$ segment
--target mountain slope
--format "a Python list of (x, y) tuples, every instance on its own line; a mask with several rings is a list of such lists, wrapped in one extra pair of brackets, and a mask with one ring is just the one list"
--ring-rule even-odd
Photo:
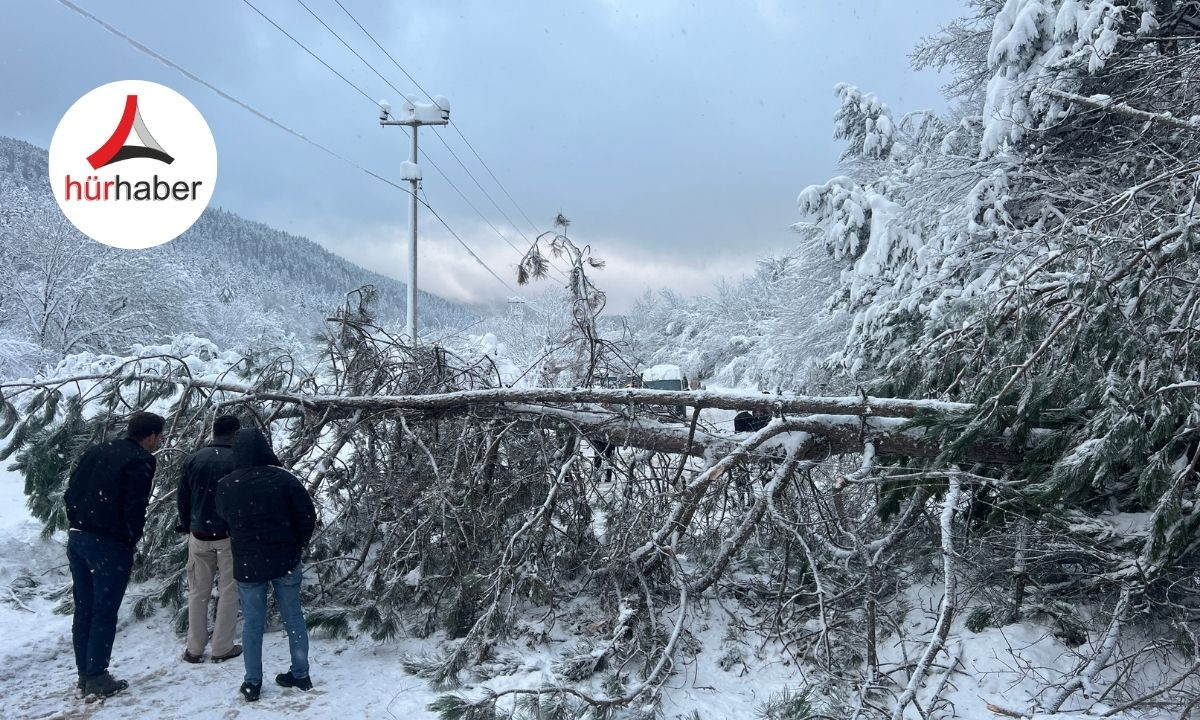
[[(306, 339), (322, 328), (327, 313), (345, 303), (345, 294), (370, 283), (376, 287), (375, 311), (382, 326), (402, 326), (406, 307), (406, 284), (359, 267), (303, 237), (286, 233), (220, 209), (209, 208), (189, 231), (166, 245), (140, 251), (112, 250), (86, 239), (65, 221), (52, 196), (47, 173), (47, 151), (20, 140), (0, 136), (0, 255), (0, 340), (30, 342), (46, 351), (40, 362), (83, 348), (108, 349), (186, 332), (206, 335), (227, 346)], [(423, 328), (461, 327), (474, 321), (473, 311), (432, 294), (420, 293)], [(61, 302), (42, 301), (52, 296)]]

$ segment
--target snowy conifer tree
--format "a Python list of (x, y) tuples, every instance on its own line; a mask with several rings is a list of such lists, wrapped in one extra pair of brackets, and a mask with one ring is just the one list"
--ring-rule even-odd
[[(1196, 4), (1108, 0), (981, 0), (972, 4), (983, 18), (958, 21), (917, 49), (917, 62), (955, 70), (956, 121), (901, 119), (888, 144), (878, 130), (887, 107), (868, 94), (839, 84), (834, 136), (848, 140), (844, 175), (801, 192), (799, 210), (823, 233), (828, 250), (844, 267), (834, 304), (854, 313), (842, 358), (845, 368), (876, 393), (968, 401), (979, 409), (957, 421), (934, 420), (929, 430), (946, 444), (934, 467), (959, 460), (958, 450), (997, 435), (1026, 458), (1017, 468), (973, 467), (980, 480), (965, 487), (973, 505), (989, 509), (993, 531), (1011, 535), (1010, 548), (1062, 528), (1071, 539), (1058, 562), (1081, 550), (1097, 558), (1089, 576), (1072, 575), (1069, 585), (1080, 600), (1117, 608), (1107, 631), (1115, 643), (1130, 591), (1153, 606), (1161, 623), (1178, 609), (1151, 599), (1191, 570), (1200, 509), (1196, 486), (1200, 464), (1200, 361), (1195, 352), (1200, 336), (1200, 207), (1200, 42), (1200, 8)], [(1098, 531), (1109, 512), (1149, 513), (1150, 526), (1143, 542)], [(1061, 600), (1045, 593), (1031, 600), (1023, 580), (1014, 585), (1011, 601), (1017, 618), (1024, 602), (1041, 609)], [(1087, 682), (1073, 680), (1047, 705), (1055, 710)], [(1024, 573), (1023, 554), (1012, 560)]]

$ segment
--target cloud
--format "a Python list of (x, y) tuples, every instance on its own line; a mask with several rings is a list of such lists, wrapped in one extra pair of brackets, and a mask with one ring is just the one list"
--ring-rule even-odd
[[(961, 12), (961, 0), (928, 0), (916, 3), (802, 3), (786, 0), (740, 0), (715, 4), (689, 0), (592, 0), (582, 3), (417, 2), (347, 3), (363, 26), (425, 87), (452, 99), (456, 129), (423, 132), (422, 148), (491, 220), (501, 222), (474, 184), (479, 181), (517, 223), (526, 211), (541, 227), (560, 207), (611, 266), (596, 275), (618, 309), (647, 287), (669, 286), (687, 293), (705, 293), (719, 275), (732, 275), (793, 240), (785, 228), (798, 219), (793, 199), (800, 188), (835, 175), (840, 144), (831, 142), (832, 84), (843, 79), (876, 89), (899, 107), (944, 107), (937, 90), (945, 78), (909, 71), (904, 60), (913, 41)], [(131, 75), (173, 86), (199, 106), (216, 135), (222, 164), (214, 202), (251, 219), (320, 241), (339, 254), (394, 276), (405, 275), (406, 204), (401, 194), (256, 118), (54, 3), (1, 3), (0, 82), (7, 92), (0, 113), (0, 132), (45, 145), (66, 106), (95, 85)], [(393, 179), (409, 148), (402, 133), (377, 127), (375, 107), (254, 12), (237, 2), (216, 13), (205, 4), (106, 3), (100, 15), (216, 85), (359, 165)], [(482, 301), (509, 293), (423, 214), (422, 276), (426, 287), (465, 301)], [(395, 92), (297, 4), (270, 3), (260, 7), (370, 97), (400, 102)], [(518, 254), (485, 229), (470, 228), (476, 218), (436, 171), (425, 169), (437, 208), (509, 283)], [(335, 5), (320, 3), (315, 10), (403, 93), (415, 87)], [(476, 178), (468, 178), (433, 136), (437, 133), (454, 149)], [(510, 212), (506, 194), (521, 202), (522, 213)], [(485, 172), (474, 159), (475, 149), (489, 164)], [(470, 138), (470, 150), (456, 136), (459, 128)]]
[[(646, 290), (670, 289), (684, 295), (704, 294), (714, 288), (718, 280), (745, 274), (753, 270), (754, 259), (739, 255), (690, 254), (685, 250), (650, 250), (612, 239), (572, 238), (578, 245), (590, 244), (593, 256), (605, 261), (605, 268), (590, 270), (597, 286), (608, 294), (608, 311), (616, 313), (627, 312)], [(419, 237), (418, 288), (452, 300), (477, 305), (503, 301), (512, 294), (531, 294), (564, 282), (556, 272), (524, 289), (516, 284), (516, 267), (520, 254), (484, 225), (456, 229), (466, 244), (510, 287), (504, 285), (476, 261), (444, 228), (423, 228)], [(403, 224), (390, 224), (345, 230), (330, 228), (314, 234), (312, 238), (327, 248), (370, 270), (403, 280), (407, 279), (408, 228)], [(500, 228), (519, 249), (528, 244), (517, 232)], [(565, 260), (557, 260), (558, 268), (566, 269)]]
[(608, 309), (618, 313), (628, 311), (636, 300), (647, 290), (671, 289), (685, 296), (706, 294), (712, 291), (720, 279), (736, 277), (753, 270), (754, 259), (743, 256), (716, 256), (710, 253), (693, 255), (685, 250), (667, 251), (642, 249), (617, 241), (592, 243), (594, 254), (606, 261), (606, 266), (595, 274), (595, 283), (608, 293)]

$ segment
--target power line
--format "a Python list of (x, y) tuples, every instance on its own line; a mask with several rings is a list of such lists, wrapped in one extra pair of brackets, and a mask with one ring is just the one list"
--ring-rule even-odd
[[(478, 208), (466, 195), (427, 154), (423, 149), (420, 152), (422, 158), (427, 161), (433, 168), (443, 179), (476, 214), (511, 248), (517, 253), (518, 257), (524, 259), (525, 253), (510, 241)], [(569, 282), (566, 276), (561, 269), (552, 264), (552, 268), (564, 282)]]
[(229, 94), (183, 67), (179, 65), (77, 5), (67, 0), (57, 0), (64, 6), (99, 24), (105, 30), (125, 40), (137, 50), (185, 76), (189, 79), (206, 87), (223, 98), (239, 106), (275, 127), (284, 131), (335, 158), (407, 194), (411, 194), (409, 190), (343, 156), (322, 144), (293, 129), (241, 100)]
[[(433, 99), (429, 92), (407, 71), (357, 19), (343, 4), (340, 0), (333, 0), (339, 7), (388, 59), (423, 93), (431, 100)], [(480, 163), (509, 200), (518, 210), (524, 218), (529, 223), (535, 234), (538, 233), (537, 225), (532, 221), (524, 210), (516, 201), (476, 150), (456, 123), (451, 123), (455, 130)]]
[(437, 165), (433, 163), (423, 149), (420, 152), (423, 159), (429, 162), (432, 167), (436, 170), (443, 179), (467, 204), (472, 210), (476, 212), (485, 223), (520, 256), (523, 255), (522, 251), (515, 245), (489, 220), (483, 214), (470, 200), (446, 175)]
[(481, 265), (499, 282), (511, 291), (515, 293), (517, 291), (497, 274), (483, 261), (475, 254), (451, 227), (437, 212), (427, 200), (422, 200), (422, 203), (428, 210), (443, 226), (471, 255), (477, 262)]
[(523, 238), (528, 244), (530, 240), (520, 228), (505, 212), (482, 185), (472, 172), (467, 167), (451, 147), (441, 135), (435, 131), (435, 135), (450, 154), (458, 163), (484, 195), (504, 218)]
[[(248, 0), (242, 1), (325, 67), (379, 108), (381, 103), (373, 98), (360, 87), (347, 78), (272, 19), (256, 7)], [(302, 0), (296, 1), (342, 44), (396, 92), (403, 95), (401, 91), (397, 88), (370, 63), (364, 58), (335, 31)], [(482, 214), (449, 179), (436, 163), (422, 152), (423, 156), (431, 165), (504, 241), (509, 242), (491, 222), (486, 219)], [(485, 266), (489, 273), (498, 279), (498, 275), (477, 256), (455, 232), (450, 232), (476, 260)], [(523, 256), (520, 250), (510, 243), (510, 247)], [(441, 223), (449, 229), (448, 225), (435, 213)], [(503, 284), (511, 290), (511, 286), (501, 280)], [(408, 130), (404, 128), (406, 135)], [(407, 191), (411, 196), (411, 191)]]
[[(491, 222), (465, 194), (428, 155), (425, 151), (421, 150), (421, 155), (445, 181), (490, 228), (523, 259), (526, 251), (520, 249)], [(479, 182), (456, 154), (439, 134), (435, 132), (435, 136), (439, 139), (454, 158), (485, 195), (500, 212), (514, 229), (529, 243), (529, 239), (508, 217), (482, 187)], [(568, 281), (563, 271), (552, 263), (552, 268), (564, 282)]]
[[(136, 50), (174, 70), (191, 80), (209, 89), (222, 98), (253, 114), (273, 126), (295, 137), (371, 177), (407, 194), (412, 195), (409, 190), (334, 151), (326, 146), (287, 126), (245, 102), (233, 96), (187, 69), (183, 67), (69, 0), (57, 0), (61, 5), (94, 22), (108, 32), (126, 41)], [(515, 292), (511, 286), (492, 271), (440, 216), (426, 200), (417, 199), (440, 221), (472, 258), (508, 289)]]
[(378, 101), (368, 94), (357, 85), (348, 79), (327, 63), (314, 52), (280, 26), (272, 19), (266, 15), (248, 0), (242, 0), (244, 4), (251, 8), (259, 15), (286, 36), (329, 70), (362, 95), (373, 104), (378, 105)]
[(333, 0), (341, 9), (372, 41), (401, 71), (419, 90), (432, 100), (432, 97), (409, 72), (402, 67), (374, 38), (358, 20), (345, 7), (339, 0)]
[[(364, 58), (345, 40), (304, 2), (304, 0), (296, 0), (307, 12), (343, 45), (379, 77), (386, 84), (395, 92), (400, 96), (405, 94), (394, 85), (368, 61)], [(377, 100), (372, 100), (375, 104), (379, 104)], [(407, 134), (407, 128), (404, 129)]]
[[(296, 1), (323, 27), (348, 50), (397, 94), (402, 96), (406, 95), (352, 46), (303, 0)], [(422, 150), (421, 155), (425, 159), (476, 214), (511, 248), (523, 259), (526, 251), (521, 250), (501, 232), (429, 156)], [(517, 224), (508, 216), (442, 136), (439, 132), (436, 137), (473, 182), (504, 218), (524, 239), (527, 243), (531, 242)], [(275, 23), (263, 15), (269, 22), (320, 61), (324, 65), (344, 80), (347, 79), (323, 60)], [(401, 68), (404, 73), (428, 97), (429, 95), (412, 76)], [(565, 274), (555, 265), (555, 271), (563, 281), (567, 281)], [(342, 6), (342, 8), (361, 29), (361, 24)], [(368, 97), (365, 92), (359, 89), (360, 94)], [(408, 128), (403, 128), (407, 135)], [(242, 0), (249, 5), (248, 0)]]
[[(377, 107), (383, 107), (380, 103), (354, 83), (347, 78), (268, 16), (263, 13), (248, 0), (242, 0), (246, 4), (278, 30), (290, 39), (325, 67)], [(358, 53), (314, 12), (302, 1), (298, 0), (302, 6), (328, 31), (397, 92), (401, 92), (392, 84)], [(497, 275), (450, 227), (433, 209), (427, 202), (421, 201), (438, 219), (477, 262), (484, 266), (487, 271), (510, 290), (513, 289)], [(424, 156), (434, 168), (445, 178), (445, 174), (428, 156)], [(462, 194), (453, 183), (450, 183), (461, 196)], [(406, 191), (411, 195), (411, 191)]]
[(508, 199), (529, 224), (535, 235), (539, 232), (536, 224), (516, 201), (492, 171), (488, 165), (465, 136), (460, 128), (456, 123), (450, 124), (456, 132)]
[[(296, 0), (308, 13), (346, 48), (396, 93), (401, 96), (406, 95), (370, 62), (359, 53), (338, 33), (302, 0)], [(423, 150), (422, 155), (429, 163), (479, 216), (503, 240), (515, 251), (520, 255), (525, 254), (514, 245), (483, 214), (449, 179), (446, 175)], [(468, 175), (479, 185), (478, 182), (450, 147), (446, 144), (444, 139), (438, 134), (438, 138)], [(401, 126), (405, 133), (409, 132), (406, 127)], [(505, 216), (509, 223), (515, 225)], [(486, 191), (480, 186), (486, 196)]]

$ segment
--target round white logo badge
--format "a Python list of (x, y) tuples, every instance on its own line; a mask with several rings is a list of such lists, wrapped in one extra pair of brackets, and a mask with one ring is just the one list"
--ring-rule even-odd
[(67, 218), (83, 233), (101, 243), (124, 249), (141, 249), (156, 246), (176, 238), (195, 223), (211, 199), (217, 175), (217, 152), (212, 134), (202, 115), (186, 98), (168, 87), (148, 81), (128, 80), (106, 84), (87, 93), (70, 107), (54, 132), (49, 151), (49, 180), (57, 201)]

